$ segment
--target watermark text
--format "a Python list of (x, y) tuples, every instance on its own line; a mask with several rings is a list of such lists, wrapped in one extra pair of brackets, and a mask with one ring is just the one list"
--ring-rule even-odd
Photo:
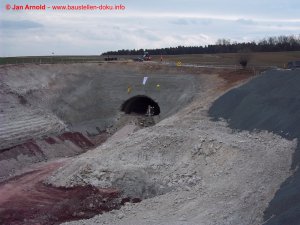
[(68, 5), (70, 4), (64, 5), (45, 5), (47, 4), (32, 5), (28, 4), (24, 5), (10, 4), (6, 4), (5, 8), (6, 8), (7, 11), (54, 11), (122, 11), (126, 10), (126, 6), (122, 4), (110, 5), (106, 4), (96, 5), (84, 4), (86, 5)]

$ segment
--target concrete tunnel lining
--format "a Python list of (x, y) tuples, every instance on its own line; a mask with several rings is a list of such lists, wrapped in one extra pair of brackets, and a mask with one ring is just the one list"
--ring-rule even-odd
[(160, 113), (160, 108), (157, 102), (154, 101), (154, 100), (147, 96), (143, 95), (138, 95), (133, 97), (132, 97), (124, 102), (121, 107), (121, 111), (125, 112), (127, 114), (135, 113), (144, 115), (147, 113), (148, 107), (149, 106), (153, 107), (153, 114), (155, 115), (159, 115)]

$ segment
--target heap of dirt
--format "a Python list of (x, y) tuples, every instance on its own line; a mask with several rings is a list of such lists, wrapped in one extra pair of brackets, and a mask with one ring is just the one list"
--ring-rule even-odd
[[(230, 127), (234, 129), (251, 131), (266, 130), (291, 140), (295, 138), (300, 138), (300, 70), (272, 70), (265, 73), (261, 76), (240, 87), (233, 89), (215, 101), (208, 113), (215, 119), (223, 118), (227, 120)], [(298, 168), (300, 164), (300, 146), (299, 144), (293, 156), (293, 161), (291, 169), (294, 170), (294, 174), (287, 179), (282, 185), (280, 189), (276, 194), (274, 198), (270, 203), (269, 207), (265, 212), (265, 217), (266, 225), (293, 224), (299, 224), (300, 218), (300, 172)]]
[(148, 225), (152, 224), (177, 225), (191, 225), (200, 224), (221, 225), (244, 224), (258, 225), (263, 223), (263, 212), (284, 180), (289, 176), (293, 153), (296, 143), (269, 132), (252, 133), (248, 131), (234, 132), (223, 122), (214, 122), (208, 117), (207, 112), (213, 100), (221, 95), (220, 88), (224, 83), (217, 74), (199, 75), (199, 91), (191, 104), (176, 114), (150, 127), (136, 131), (121, 140), (112, 138), (101, 146), (82, 155), (56, 171), (48, 177), (46, 182), (58, 187), (70, 187), (80, 185), (89, 185), (105, 188), (115, 187), (121, 190), (125, 195), (142, 199), (141, 203), (133, 205), (127, 204), (119, 210), (110, 212), (90, 219), (65, 223), (69, 225), (100, 224), (129, 225), (133, 224)]

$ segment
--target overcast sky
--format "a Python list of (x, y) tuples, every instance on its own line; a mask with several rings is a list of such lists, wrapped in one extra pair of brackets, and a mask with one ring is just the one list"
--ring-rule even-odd
[[(265, 37), (283, 35), (300, 35), (300, 0), (253, 0), (249, 1), (235, 0), (73, 0), (17, 0), (13, 1), (1, 0), (0, 7), (0, 56), (51, 55), (52, 51), (57, 55), (98, 55), (109, 50), (171, 47), (180, 45), (193, 46), (212, 44), (219, 38), (225, 38), (234, 41), (246, 41), (259, 40)], [(43, 11), (23, 11), (5, 10), (7, 5), (45, 4), (49, 6), (58, 5), (102, 5), (114, 5), (122, 4), (127, 8), (122, 11), (54, 11), (50, 9)]]

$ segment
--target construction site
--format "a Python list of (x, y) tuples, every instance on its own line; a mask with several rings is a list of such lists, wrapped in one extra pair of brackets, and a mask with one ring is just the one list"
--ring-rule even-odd
[[(300, 150), (298, 142), (300, 135), (300, 68), (279, 68), (275, 61), (265, 65), (251, 65), (246, 68), (228, 64), (194, 64), (188, 59), (179, 63), (154, 58), (146, 60), (121, 59), (74, 63), (29, 63), (7, 64), (0, 66), (0, 224), (7, 225), (98, 225), (102, 224), (127, 225), (300, 225)], [(290, 60), (299, 59), (299, 52)], [(282, 65), (288, 62), (277, 61)]]

